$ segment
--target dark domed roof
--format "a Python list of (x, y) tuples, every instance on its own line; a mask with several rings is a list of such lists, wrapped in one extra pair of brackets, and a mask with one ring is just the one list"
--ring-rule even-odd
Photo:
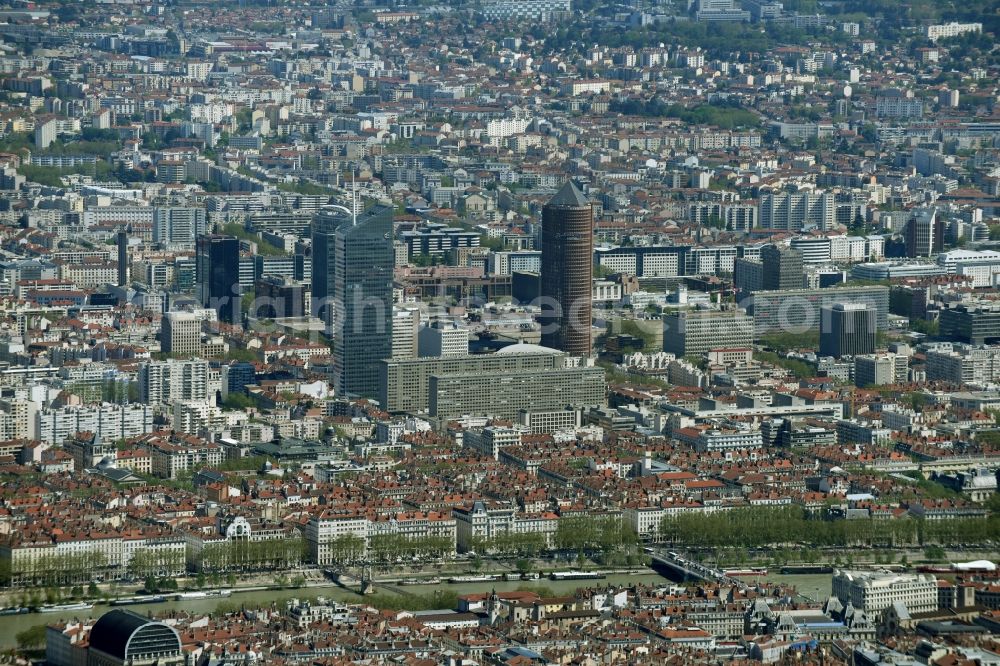
[(89, 642), (90, 648), (98, 650), (106, 654), (126, 661), (126, 653), (130, 640), (136, 632), (143, 628), (151, 625), (155, 627), (154, 631), (165, 631), (169, 629), (176, 638), (176, 650), (180, 650), (180, 641), (175, 630), (161, 623), (131, 611), (115, 609), (104, 614), (94, 625), (90, 633)]

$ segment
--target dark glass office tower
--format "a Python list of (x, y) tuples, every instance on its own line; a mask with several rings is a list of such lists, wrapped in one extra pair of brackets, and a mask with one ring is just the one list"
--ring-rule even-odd
[(541, 345), (561, 350), (573, 356), (589, 356), (591, 351), (592, 279), (593, 255), (593, 210), (586, 196), (569, 180), (543, 209), (542, 223), (541, 292), (542, 303), (539, 321), (543, 328)]
[(197, 238), (196, 257), (196, 281), (198, 297), (203, 307), (217, 310), (219, 321), (232, 324), (241, 323), (240, 305), (239, 272), (240, 242), (236, 237), (225, 235), (204, 235)]
[(878, 312), (873, 305), (866, 303), (837, 303), (821, 307), (820, 355), (839, 358), (845, 355), (855, 356), (875, 353), (877, 330), (876, 329)]
[(761, 249), (762, 277), (762, 290), (775, 290), (798, 289), (803, 288), (804, 275), (802, 254), (799, 250), (777, 245), (768, 245)]
[(334, 252), (336, 228), (343, 223), (346, 214), (333, 208), (324, 208), (315, 217), (312, 227), (311, 240), (312, 275), (311, 282), (311, 314), (323, 320), (329, 326), (332, 322), (333, 310), (328, 305), (334, 295)]
[(333, 331), (333, 354), (337, 370), (336, 385), (338, 393), (365, 396), (377, 396), (379, 383), (378, 361), (392, 356), (392, 287), (394, 260), (393, 241), (393, 207), (385, 205), (377, 205), (357, 215), (355, 222), (347, 213), (328, 209), (318, 214), (313, 230), (313, 280), (314, 312), (324, 314)]

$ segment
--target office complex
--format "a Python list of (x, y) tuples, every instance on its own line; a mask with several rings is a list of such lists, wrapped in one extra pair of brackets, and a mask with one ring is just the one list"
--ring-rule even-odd
[(374, 396), (378, 391), (378, 361), (392, 356), (392, 284), (394, 257), (392, 242), (393, 228), (393, 208), (386, 205), (375, 205), (354, 217), (334, 209), (324, 209), (317, 217), (313, 230), (313, 288), (314, 312), (320, 310), (333, 330), (333, 355), (337, 372), (335, 384), (340, 394)]
[(202, 325), (205, 318), (195, 313), (179, 311), (165, 313), (161, 323), (161, 349), (164, 353), (182, 355), (190, 355), (197, 354), (201, 351)]
[(504, 0), (500, 2), (484, 4), (481, 11), (486, 18), (490, 19), (509, 20), (521, 18), (527, 18), (539, 21), (548, 21), (557, 16), (568, 14), (572, 11), (572, 0)]
[(884, 286), (858, 286), (854, 287), (832, 287), (820, 290), (802, 289), (754, 292), (750, 299), (748, 311), (753, 317), (756, 337), (770, 333), (819, 331), (821, 323), (821, 309), (825, 304), (861, 302), (872, 305), (877, 313), (877, 330), (885, 330), (888, 326), (889, 300), (889, 288)]
[(286, 277), (266, 275), (256, 280), (255, 287), (254, 312), (252, 313), (256, 318), (271, 319), (280, 318), (301, 317), (305, 315), (305, 290), (302, 284)]
[(595, 264), (612, 272), (618, 272), (645, 278), (672, 277), (682, 275), (708, 275), (733, 272), (736, 259), (741, 258), (755, 261), (760, 259), (760, 245), (725, 245), (702, 247), (696, 247), (685, 245), (675, 246), (648, 246), (603, 248), (595, 250)]
[(847, 355), (871, 354), (875, 352), (877, 311), (874, 307), (866, 303), (837, 303), (821, 307), (820, 353), (823, 356), (839, 357)]
[(435, 321), (431, 325), (420, 329), (418, 337), (418, 351), (420, 357), (463, 356), (469, 354), (469, 333), (468, 329), (454, 322), (442, 321)]
[(418, 341), (420, 321), (420, 311), (415, 309), (396, 307), (393, 312), (391, 359), (412, 359), (418, 356)]
[(699, 354), (718, 348), (743, 348), (753, 346), (754, 320), (742, 310), (719, 311), (715, 310), (688, 310), (669, 313), (663, 317), (663, 351), (672, 353), (679, 357), (691, 354)]
[(897, 603), (904, 605), (910, 614), (934, 611), (938, 608), (938, 587), (936, 579), (932, 576), (896, 573), (836, 571), (832, 580), (832, 595), (838, 598), (845, 605), (849, 604), (856, 608), (870, 614), (876, 614)]
[(404, 412), (413, 413), (426, 412), (429, 407), (429, 384), (432, 376), (476, 374), (495, 378), (501, 375), (543, 371), (567, 367), (566, 355), (554, 350), (532, 345), (517, 344), (501, 349), (498, 353), (460, 356), (429, 357), (413, 359), (389, 359), (379, 362), (379, 399), (383, 408), (390, 412)]
[(761, 279), (762, 289), (767, 290), (800, 289), (803, 287), (803, 262), (802, 253), (795, 249), (773, 244), (763, 247), (760, 254), (762, 268)]
[(760, 291), (763, 287), (763, 266), (762, 261), (745, 258), (737, 258), (734, 263), (733, 282), (735, 288), (741, 295), (747, 295), (755, 291)]
[(480, 234), (474, 231), (470, 231), (460, 228), (448, 227), (441, 224), (428, 224), (418, 229), (403, 231), (397, 235), (407, 248), (407, 257), (411, 260), (418, 255), (439, 257), (459, 249), (478, 247), (480, 243)]
[(593, 212), (590, 202), (572, 182), (568, 181), (543, 209), (542, 226), (541, 295), (543, 300), (539, 320), (542, 326), (542, 344), (579, 357), (591, 354), (591, 332), (593, 249)]
[(219, 321), (235, 325), (241, 321), (240, 303), (241, 295), (239, 285), (239, 256), (240, 244), (238, 239), (232, 236), (216, 234), (201, 236), (197, 239), (196, 258), (196, 285), (201, 306), (217, 311)]
[(761, 194), (759, 206), (759, 222), (761, 228), (791, 231), (798, 231), (808, 227), (822, 230), (833, 228), (836, 220), (835, 194), (827, 192), (807, 192), (765, 192)]
[(601, 367), (572, 366), (547, 370), (502, 373), (495, 375), (476, 373), (433, 375), (429, 378), (429, 414), (440, 421), (466, 416), (485, 416), (513, 420), (522, 410), (551, 411), (566, 408), (578, 408), (602, 405), (605, 401), (605, 373)]
[(949, 340), (975, 345), (992, 344), (1000, 344), (1000, 305), (993, 303), (960, 303), (941, 310), (939, 320), (939, 331), (941, 336)]

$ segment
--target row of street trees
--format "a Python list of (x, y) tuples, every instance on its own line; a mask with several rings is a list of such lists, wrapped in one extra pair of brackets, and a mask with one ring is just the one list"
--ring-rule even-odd
[(436, 537), (432, 536), (412, 538), (401, 535), (388, 534), (371, 537), (368, 544), (368, 561), (380, 564), (388, 564), (403, 560), (430, 558), (440, 558), (454, 553), (454, 541), (447, 537)]
[(256, 541), (244, 539), (235, 539), (206, 544), (200, 552), (191, 554), (191, 562), (196, 570), (208, 572), (244, 572), (288, 569), (300, 565), (307, 556), (307, 544), (302, 537), (270, 539)]
[(800, 543), (821, 547), (894, 547), (925, 544), (980, 543), (1000, 539), (1000, 516), (927, 521), (913, 518), (890, 520), (873, 519), (831, 520), (811, 514), (800, 507), (754, 507), (709, 513), (688, 513), (665, 518), (661, 523), (659, 538), (667, 543), (680, 546), (701, 548), (777, 546)]
[(534, 557), (547, 549), (546, 539), (544, 534), (538, 532), (526, 533), (505, 532), (488, 539), (473, 539), (470, 544), (470, 550), (481, 555), (489, 554), (501, 557)]
[(186, 555), (185, 550), (160, 548), (142, 548), (135, 551), (126, 568), (127, 578), (131, 580), (145, 580), (151, 577), (162, 578), (172, 578), (183, 574), (186, 567)]
[(108, 568), (109, 563), (105, 554), (95, 550), (90, 550), (77, 553), (56, 553), (27, 558), (18, 558), (14, 562), (9, 556), (9, 550), (0, 559), (0, 580), (5, 585), (13, 583), (28, 586), (46, 587), (85, 584), (92, 581)]

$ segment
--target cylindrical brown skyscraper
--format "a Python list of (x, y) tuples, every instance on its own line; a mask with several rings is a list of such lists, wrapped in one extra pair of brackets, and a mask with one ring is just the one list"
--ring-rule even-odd
[(592, 278), (593, 252), (593, 213), (589, 201), (572, 182), (568, 181), (543, 209), (542, 225), (541, 290), (542, 300), (540, 322), (543, 328), (541, 345), (561, 350), (575, 356), (585, 356), (591, 354)]

